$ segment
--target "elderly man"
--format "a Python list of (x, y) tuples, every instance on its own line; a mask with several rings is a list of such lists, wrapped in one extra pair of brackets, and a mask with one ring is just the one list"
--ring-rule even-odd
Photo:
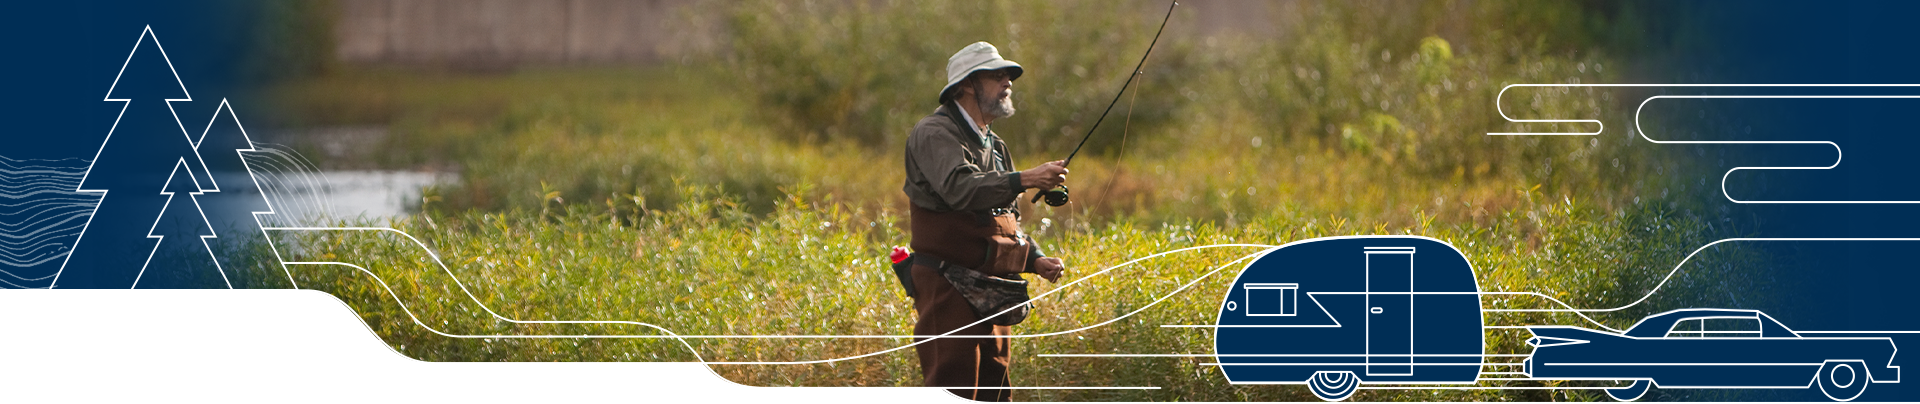
[[(1067, 170), (1061, 161), (1051, 161), (1023, 171), (1014, 171), (1006, 144), (988, 127), (993, 121), (1014, 115), (1011, 86), (1024, 70), (1016, 63), (1003, 59), (992, 44), (977, 41), (952, 56), (946, 68), (947, 86), (940, 92), (940, 108), (917, 123), (906, 142), (904, 191), (912, 203), (910, 214), (911, 246), (917, 254), (910, 272), (915, 291), (916, 335), (950, 335), (920, 342), (916, 347), (927, 387), (1010, 387), (1009, 327), (988, 322), (970, 305), (963, 289), (957, 289), (943, 271), (975, 271), (990, 276), (1017, 280), (1023, 272), (1035, 273), (1050, 281), (1056, 281), (1066, 269), (1060, 259), (1046, 256), (1019, 228), (1018, 196), (1027, 188), (1050, 189), (1065, 181)], [(1010, 389), (950, 389), (960, 397), (986, 401), (1006, 401)]]

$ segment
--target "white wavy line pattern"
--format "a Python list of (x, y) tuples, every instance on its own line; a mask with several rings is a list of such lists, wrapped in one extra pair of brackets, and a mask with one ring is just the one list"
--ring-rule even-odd
[(0, 288), (44, 288), (59, 268), (34, 268), (67, 257), (100, 196), (76, 191), (88, 165), (88, 160), (76, 158), (56, 159), (15, 159), (0, 155)]
[(273, 143), (253, 142), (254, 150), (241, 153), (246, 163), (252, 170), (261, 192), (268, 200), (269, 206), (273, 207), (273, 214), (256, 215), (263, 227), (292, 227), (325, 225), (333, 216), (331, 202), (325, 197), (328, 184), (319, 167), (291, 148)]

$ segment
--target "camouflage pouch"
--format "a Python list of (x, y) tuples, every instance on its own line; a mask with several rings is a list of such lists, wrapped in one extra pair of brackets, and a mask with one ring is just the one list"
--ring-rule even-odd
[(1028, 282), (1017, 278), (1011, 279), (989, 275), (975, 270), (949, 264), (939, 266), (939, 271), (968, 302), (975, 314), (981, 317), (995, 316), (987, 320), (989, 324), (1008, 326), (1015, 325), (1024, 321), (1033, 309), (1027, 292)]

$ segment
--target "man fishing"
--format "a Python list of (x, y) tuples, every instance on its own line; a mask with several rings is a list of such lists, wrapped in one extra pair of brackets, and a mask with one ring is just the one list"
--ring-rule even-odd
[[(914, 125), (906, 144), (904, 191), (910, 200), (910, 244), (915, 253), (911, 273), (917, 317), (914, 334), (926, 336), (943, 335), (915, 346), (927, 387), (1009, 387), (1010, 326), (983, 319), (1000, 311), (983, 313), (968, 299), (985, 299), (970, 280), (957, 287), (951, 279), (987, 279), (989, 283), (1018, 283), (1024, 299), (1024, 281), (1019, 281), (1021, 273), (1034, 273), (1055, 282), (1066, 269), (1060, 258), (1044, 256), (1040, 248), (1020, 230), (1017, 198), (1026, 188), (1051, 189), (1066, 181), (1065, 161), (1051, 161), (1023, 171), (1014, 171), (1007, 146), (989, 127), (994, 121), (1015, 115), (1011, 86), (1024, 73), (1019, 64), (1003, 59), (993, 45), (978, 41), (953, 54), (946, 68), (947, 85), (939, 95), (940, 108)], [(963, 398), (986, 401), (1008, 401), (1010, 389), (949, 389)]]

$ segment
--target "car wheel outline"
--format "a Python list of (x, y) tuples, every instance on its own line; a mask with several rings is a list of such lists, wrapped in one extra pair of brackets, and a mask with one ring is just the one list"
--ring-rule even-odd
[(1646, 379), (1633, 380), (1628, 386), (1617, 388), (1603, 389), (1608, 396), (1620, 402), (1631, 402), (1642, 398), (1650, 389), (1651, 385), (1651, 381)]
[(1815, 375), (1816, 381), (1822, 393), (1831, 400), (1843, 402), (1850, 401), (1861, 396), (1866, 388), (1871, 382), (1871, 378), (1866, 371), (1865, 361), (1859, 360), (1828, 360), (1823, 363), (1820, 369)]
[(1329, 401), (1341, 401), (1351, 396), (1357, 389), (1359, 382), (1358, 378), (1353, 372), (1345, 371), (1321, 371), (1316, 373), (1305, 382), (1316, 397)]

